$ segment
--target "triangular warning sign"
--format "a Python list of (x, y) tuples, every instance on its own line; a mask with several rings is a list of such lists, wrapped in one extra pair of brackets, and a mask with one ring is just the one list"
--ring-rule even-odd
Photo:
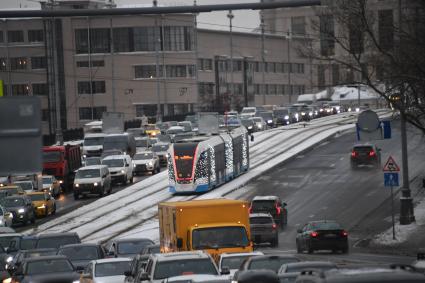
[(394, 159), (390, 156), (385, 164), (384, 168), (383, 166), (383, 171), (386, 172), (399, 172), (400, 170), (399, 166), (397, 164)]

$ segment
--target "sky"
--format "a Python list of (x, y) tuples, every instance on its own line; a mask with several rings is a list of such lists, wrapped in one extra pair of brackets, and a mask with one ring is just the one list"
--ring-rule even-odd
[[(246, 10), (241, 11), (234, 11), (233, 26), (235, 31), (249, 32), (258, 27), (259, 25), (259, 16), (258, 11)], [(198, 19), (199, 27), (202, 28), (212, 29), (229, 30), (229, 19), (226, 17), (228, 12), (224, 11), (223, 12), (203, 13), (199, 15)], [(36, 0), (0, 0), (0, 9), (8, 8), (6, 9), (24, 7), (29, 8), (33, 7), (36, 8), (40, 6)], [(220, 4), (242, 3), (257, 2), (259, 1), (257, 0), (197, 0), (197, 5)], [(181, 6), (186, 5), (193, 5), (193, 0), (158, 0), (159, 5)], [(122, 5), (151, 4), (153, 0), (115, 0), (115, 4)]]

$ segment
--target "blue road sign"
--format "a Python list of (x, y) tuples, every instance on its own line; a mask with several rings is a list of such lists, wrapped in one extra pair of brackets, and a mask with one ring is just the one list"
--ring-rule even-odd
[(389, 173), (390, 172), (385, 172), (384, 175), (384, 186), (387, 187), (395, 187), (399, 186), (399, 175), (397, 172), (393, 172)]

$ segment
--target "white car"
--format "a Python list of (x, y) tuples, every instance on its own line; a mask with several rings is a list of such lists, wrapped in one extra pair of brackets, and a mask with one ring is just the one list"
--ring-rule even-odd
[(163, 281), (163, 283), (172, 283), (170, 282), (180, 283), (184, 282), (185, 283), (191, 283), (212, 282), (217, 283), (221, 282), (226, 283), (230, 282), (228, 278), (229, 277), (216, 275), (198, 274), (194, 274), (196, 275), (184, 275), (172, 277), (168, 278)]
[(111, 183), (111, 176), (107, 165), (93, 165), (91, 166), (82, 167), (76, 171), (73, 188), (74, 199), (78, 200), (80, 196), (92, 194), (98, 194), (102, 197), (106, 193), (110, 194), (112, 190)]
[(32, 181), (15, 181), (14, 184), (19, 186), (26, 192), (33, 192), (35, 189)]
[(138, 152), (134, 155), (133, 160), (133, 173), (134, 175), (146, 172), (150, 172), (153, 174), (161, 172), (160, 171), (160, 163), (159, 158), (156, 153), (149, 151), (144, 151), (142, 152)]
[(256, 107), (244, 107), (241, 112), (240, 114), (240, 118), (242, 119), (247, 118), (254, 117), (257, 110)]
[(1, 206), (0, 207), (0, 226), (11, 227), (12, 225), (13, 214), (7, 211)]
[(130, 269), (132, 259), (128, 258), (107, 258), (109, 259), (92, 260), (86, 267), (80, 278), (80, 283), (107, 283), (124, 282), (125, 277), (124, 272)]
[(106, 134), (100, 133), (92, 133), (94, 134), (89, 134), (85, 135), (82, 148), (84, 157), (97, 156), (101, 156), (103, 149), (103, 142), (105, 135)]
[(255, 131), (262, 131), (266, 130), (267, 126), (267, 125), (263, 118), (261, 117), (251, 117), (253, 118), (249, 118), (255, 123)]
[(237, 253), (225, 253), (221, 254), (219, 261), (219, 270), (221, 274), (225, 269), (226, 269), (230, 271), (230, 278), (232, 278), (235, 273), (240, 267), (245, 259), (255, 256), (264, 255), (262, 252), (256, 251), (258, 252)]
[(111, 155), (106, 157), (102, 160), (102, 164), (108, 166), (111, 176), (112, 182), (120, 182), (126, 185), (129, 180), (133, 184), (133, 168), (134, 168), (132, 160), (129, 155)]

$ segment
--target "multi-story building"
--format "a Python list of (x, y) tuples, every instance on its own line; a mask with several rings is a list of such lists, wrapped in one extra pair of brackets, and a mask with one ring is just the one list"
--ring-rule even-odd
[[(197, 29), (195, 16), (189, 14), (94, 17), (67, 17), (54, 19), (7, 19), (0, 23), (0, 55), (1, 61), (0, 78), (4, 83), (6, 95), (39, 95), (43, 101), (43, 119), (47, 121), (45, 131), (53, 133), (56, 127), (57, 107), (60, 113), (61, 128), (77, 128), (91, 120), (100, 119), (104, 111), (124, 112), (127, 120), (144, 115), (154, 117), (158, 116), (165, 117), (181, 115), (199, 110), (218, 111), (237, 109), (248, 105), (281, 104), (295, 102), (298, 94), (316, 91), (316, 85), (313, 65), (309, 59), (301, 56), (297, 51), (299, 47), (308, 43), (308, 38), (274, 34), (246, 33)], [(53, 7), (43, 4), (41, 9), (114, 8), (110, 1), (92, 0), (58, 0)]]

